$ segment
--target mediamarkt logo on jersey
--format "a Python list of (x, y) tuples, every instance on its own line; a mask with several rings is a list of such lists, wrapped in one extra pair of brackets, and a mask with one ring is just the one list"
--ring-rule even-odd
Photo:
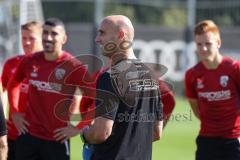
[(49, 92), (58, 93), (61, 91), (62, 85), (57, 83), (51, 83), (51, 84), (47, 82), (43, 81), (33, 80), (29, 80), (29, 84), (35, 86), (38, 90), (43, 91)]
[(226, 100), (231, 98), (231, 91), (229, 90), (222, 91), (224, 90), (220, 91), (210, 92), (198, 92), (199, 99), (200, 97), (205, 98), (209, 101), (215, 101)]

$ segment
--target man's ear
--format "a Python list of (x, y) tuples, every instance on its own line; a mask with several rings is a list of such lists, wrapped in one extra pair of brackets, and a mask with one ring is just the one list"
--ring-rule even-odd
[(221, 39), (219, 39), (218, 42), (218, 48), (222, 47), (221, 46)]
[(67, 35), (65, 35), (63, 40), (63, 44), (65, 44), (66, 43), (68, 39)]
[(124, 31), (120, 30), (119, 33), (118, 37), (119, 39), (123, 39), (125, 36), (125, 35)]

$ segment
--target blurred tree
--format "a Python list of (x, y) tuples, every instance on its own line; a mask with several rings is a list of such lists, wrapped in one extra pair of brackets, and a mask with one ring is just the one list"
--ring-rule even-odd
[(232, 26), (233, 24), (233, 19), (232, 19), (230, 14), (223, 14), (225, 15), (220, 15), (215, 17), (215, 19), (216, 23), (222, 26)]
[(110, 3), (105, 3), (104, 10), (104, 15), (107, 16), (107, 15), (120, 14), (127, 16), (134, 22), (136, 22), (136, 18), (133, 6), (128, 4), (119, 4), (112, 2), (108, 2)]
[[(133, 23), (148, 25), (160, 25), (173, 28), (186, 26), (187, 20), (187, 6), (186, 4), (187, 0), (146, 0), (105, 0), (104, 7), (104, 15), (115, 14), (122, 14), (127, 16), (135, 22)], [(223, 26), (240, 26), (240, 0), (197, 0), (196, 22), (205, 19), (211, 19), (215, 21), (218, 25)], [(85, 1), (54, 1), (56, 2), (44, 0), (43, 3), (43, 7), (44, 13), (46, 18), (56, 16), (60, 18), (65, 22), (78, 22), (93, 23), (94, 13), (94, 5), (93, 0)]]
[(165, 9), (164, 13), (163, 11), (162, 21), (162, 25), (173, 28), (180, 28), (180, 29), (185, 27), (187, 24), (187, 13), (186, 9), (183, 9), (176, 6), (173, 7), (168, 9)]
[(56, 2), (44, 2), (43, 5), (43, 11), (45, 15), (45, 18), (52, 17), (58, 17), (62, 19), (63, 21), (67, 23), (68, 22), (92, 22), (94, 13), (94, 7), (92, 2)]
[(161, 18), (162, 12), (163, 11), (158, 8), (150, 6), (146, 6), (136, 5), (134, 6), (137, 20), (136, 19), (137, 23), (141, 24), (145, 24), (149, 25), (153, 24), (157, 25), (155, 24), (160, 24), (160, 21), (159, 21)]
[(213, 20), (220, 26), (228, 27), (233, 26), (239, 26), (240, 24), (240, 1), (238, 0), (227, 0), (229, 1), (221, 0), (200, 0), (198, 1), (197, 2), (197, 21), (199, 21), (205, 19), (211, 19)]

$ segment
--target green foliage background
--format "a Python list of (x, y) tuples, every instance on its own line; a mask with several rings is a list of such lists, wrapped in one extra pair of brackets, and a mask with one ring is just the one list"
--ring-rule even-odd
[[(105, 0), (103, 5), (104, 7), (104, 16), (112, 14), (122, 14), (127, 16), (136, 24), (149, 25), (153, 25), (174, 28), (180, 29), (186, 27), (187, 23), (187, 1), (185, 0), (177, 1), (179, 0), (161, 0), (147, 3), (142, 0), (142, 1), (131, 3), (125, 0)], [(239, 26), (240, 24), (240, 8), (239, 4), (237, 0), (231, 0), (227, 1), (221, 0), (196, 0), (196, 22), (200, 21), (204, 19), (211, 19), (215, 21), (220, 27)], [(47, 1), (42, 2), (43, 7), (43, 11), (45, 18), (52, 17), (57, 17), (61, 18), (64, 22), (68, 23), (70, 22), (93, 23), (94, 17), (94, 2), (90, 0), (88, 1)], [(231, 5), (235, 3), (238, 5)]]

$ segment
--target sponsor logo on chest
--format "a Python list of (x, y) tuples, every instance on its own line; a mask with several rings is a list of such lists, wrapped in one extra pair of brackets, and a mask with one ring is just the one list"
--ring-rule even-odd
[(62, 85), (57, 83), (49, 83), (44, 81), (34, 80), (29, 80), (29, 84), (33, 86), (34, 87), (35, 87), (40, 91), (50, 92), (55, 93), (59, 93), (61, 91)]
[(221, 82), (219, 82), (222, 87), (227, 87), (229, 79), (229, 76), (225, 75), (223, 75), (219, 78), (221, 79), (219, 81)]
[(64, 69), (60, 68), (58, 68), (57, 70), (56, 68), (55, 75), (56, 79), (59, 80), (63, 79), (64, 76), (66, 72)]
[[(221, 86), (218, 90), (214, 91), (202, 91), (198, 92), (198, 95), (199, 97), (207, 99), (209, 101), (215, 101), (226, 100), (231, 98), (231, 90), (228, 89), (226, 90), (221, 89), (221, 88), (222, 87), (226, 88), (228, 86), (229, 80), (229, 76), (225, 75), (221, 75), (219, 78), (218, 84)], [(198, 78), (197, 81), (197, 89), (202, 89), (204, 88), (204, 84), (202, 79)], [(212, 83), (215, 83), (210, 81), (207, 83), (212, 82), (209, 84), (215, 85)], [(211, 86), (210, 87), (211, 89)]]

